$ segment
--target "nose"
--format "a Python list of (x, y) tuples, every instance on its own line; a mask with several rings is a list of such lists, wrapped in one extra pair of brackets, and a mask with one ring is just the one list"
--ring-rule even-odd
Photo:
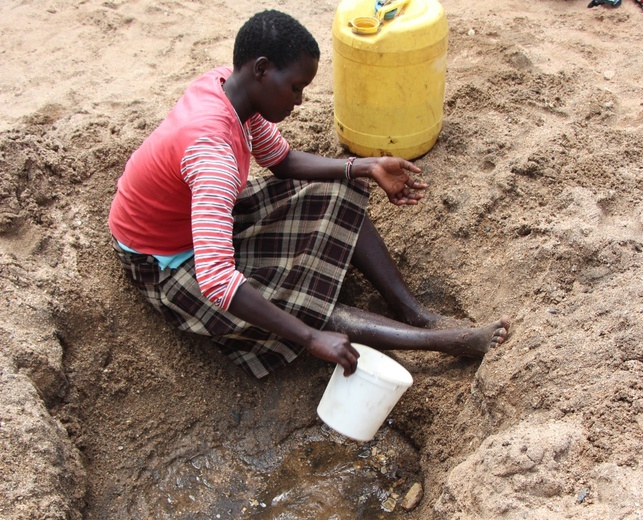
[(293, 103), (297, 106), (301, 105), (303, 101), (303, 93), (297, 93), (295, 97), (295, 102)]

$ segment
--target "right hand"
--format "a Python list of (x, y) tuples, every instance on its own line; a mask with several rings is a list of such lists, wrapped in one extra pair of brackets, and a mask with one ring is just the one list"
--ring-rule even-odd
[(353, 171), (356, 177), (364, 176), (372, 178), (383, 190), (391, 203), (399, 206), (404, 205), (415, 205), (425, 195), (421, 192), (429, 186), (414, 179), (410, 175), (421, 173), (421, 170), (412, 163), (398, 157), (389, 157), (385, 156), (376, 158), (360, 158), (354, 162)]
[(353, 348), (347, 335), (328, 331), (321, 331), (310, 327), (294, 316), (286, 312), (267, 300), (255, 289), (248, 283), (242, 283), (235, 294), (228, 310), (235, 316), (284, 338), (306, 347), (311, 354), (322, 359), (339, 364), (344, 368), (344, 375), (347, 376), (355, 372), (359, 353)]
[(351, 344), (349, 338), (345, 334), (328, 331), (319, 331), (315, 330), (309, 344), (306, 347), (311, 354), (321, 359), (341, 365), (344, 369), (344, 376), (348, 376), (354, 373), (357, 367), (357, 361), (359, 354), (355, 348)]

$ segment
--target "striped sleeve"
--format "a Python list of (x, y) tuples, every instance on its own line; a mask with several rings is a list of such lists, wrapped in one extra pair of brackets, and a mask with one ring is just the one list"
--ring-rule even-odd
[(181, 163), (181, 171), (192, 192), (191, 213), (191, 221), (195, 258), (196, 277), (202, 294), (220, 308), (227, 310), (238, 287), (245, 281), (245, 277), (236, 269), (234, 257), (232, 210), (241, 188), (241, 183), (235, 158), (231, 147), (223, 141), (201, 138), (187, 149)]
[(281, 134), (278, 128), (275, 124), (269, 122), (257, 113), (250, 119), (250, 130), (252, 137), (252, 153), (258, 165), (264, 168), (268, 168), (281, 162), (286, 156), (290, 150), (289, 144)]

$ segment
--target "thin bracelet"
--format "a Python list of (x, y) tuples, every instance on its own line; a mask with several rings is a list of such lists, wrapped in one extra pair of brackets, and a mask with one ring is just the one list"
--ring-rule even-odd
[(351, 157), (346, 161), (344, 169), (345, 177), (347, 181), (351, 181), (353, 180), (352, 173), (351, 175), (353, 163), (355, 161), (356, 157)]

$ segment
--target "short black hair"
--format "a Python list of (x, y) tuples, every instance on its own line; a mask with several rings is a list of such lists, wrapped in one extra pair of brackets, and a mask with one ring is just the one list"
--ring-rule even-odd
[(320, 56), (319, 46), (310, 32), (299, 22), (291, 16), (276, 10), (266, 10), (252, 16), (241, 28), (236, 36), (233, 53), (233, 67), (238, 70), (250, 60), (263, 56), (273, 63), (278, 69), (282, 69), (299, 59), (303, 51), (318, 60)]

